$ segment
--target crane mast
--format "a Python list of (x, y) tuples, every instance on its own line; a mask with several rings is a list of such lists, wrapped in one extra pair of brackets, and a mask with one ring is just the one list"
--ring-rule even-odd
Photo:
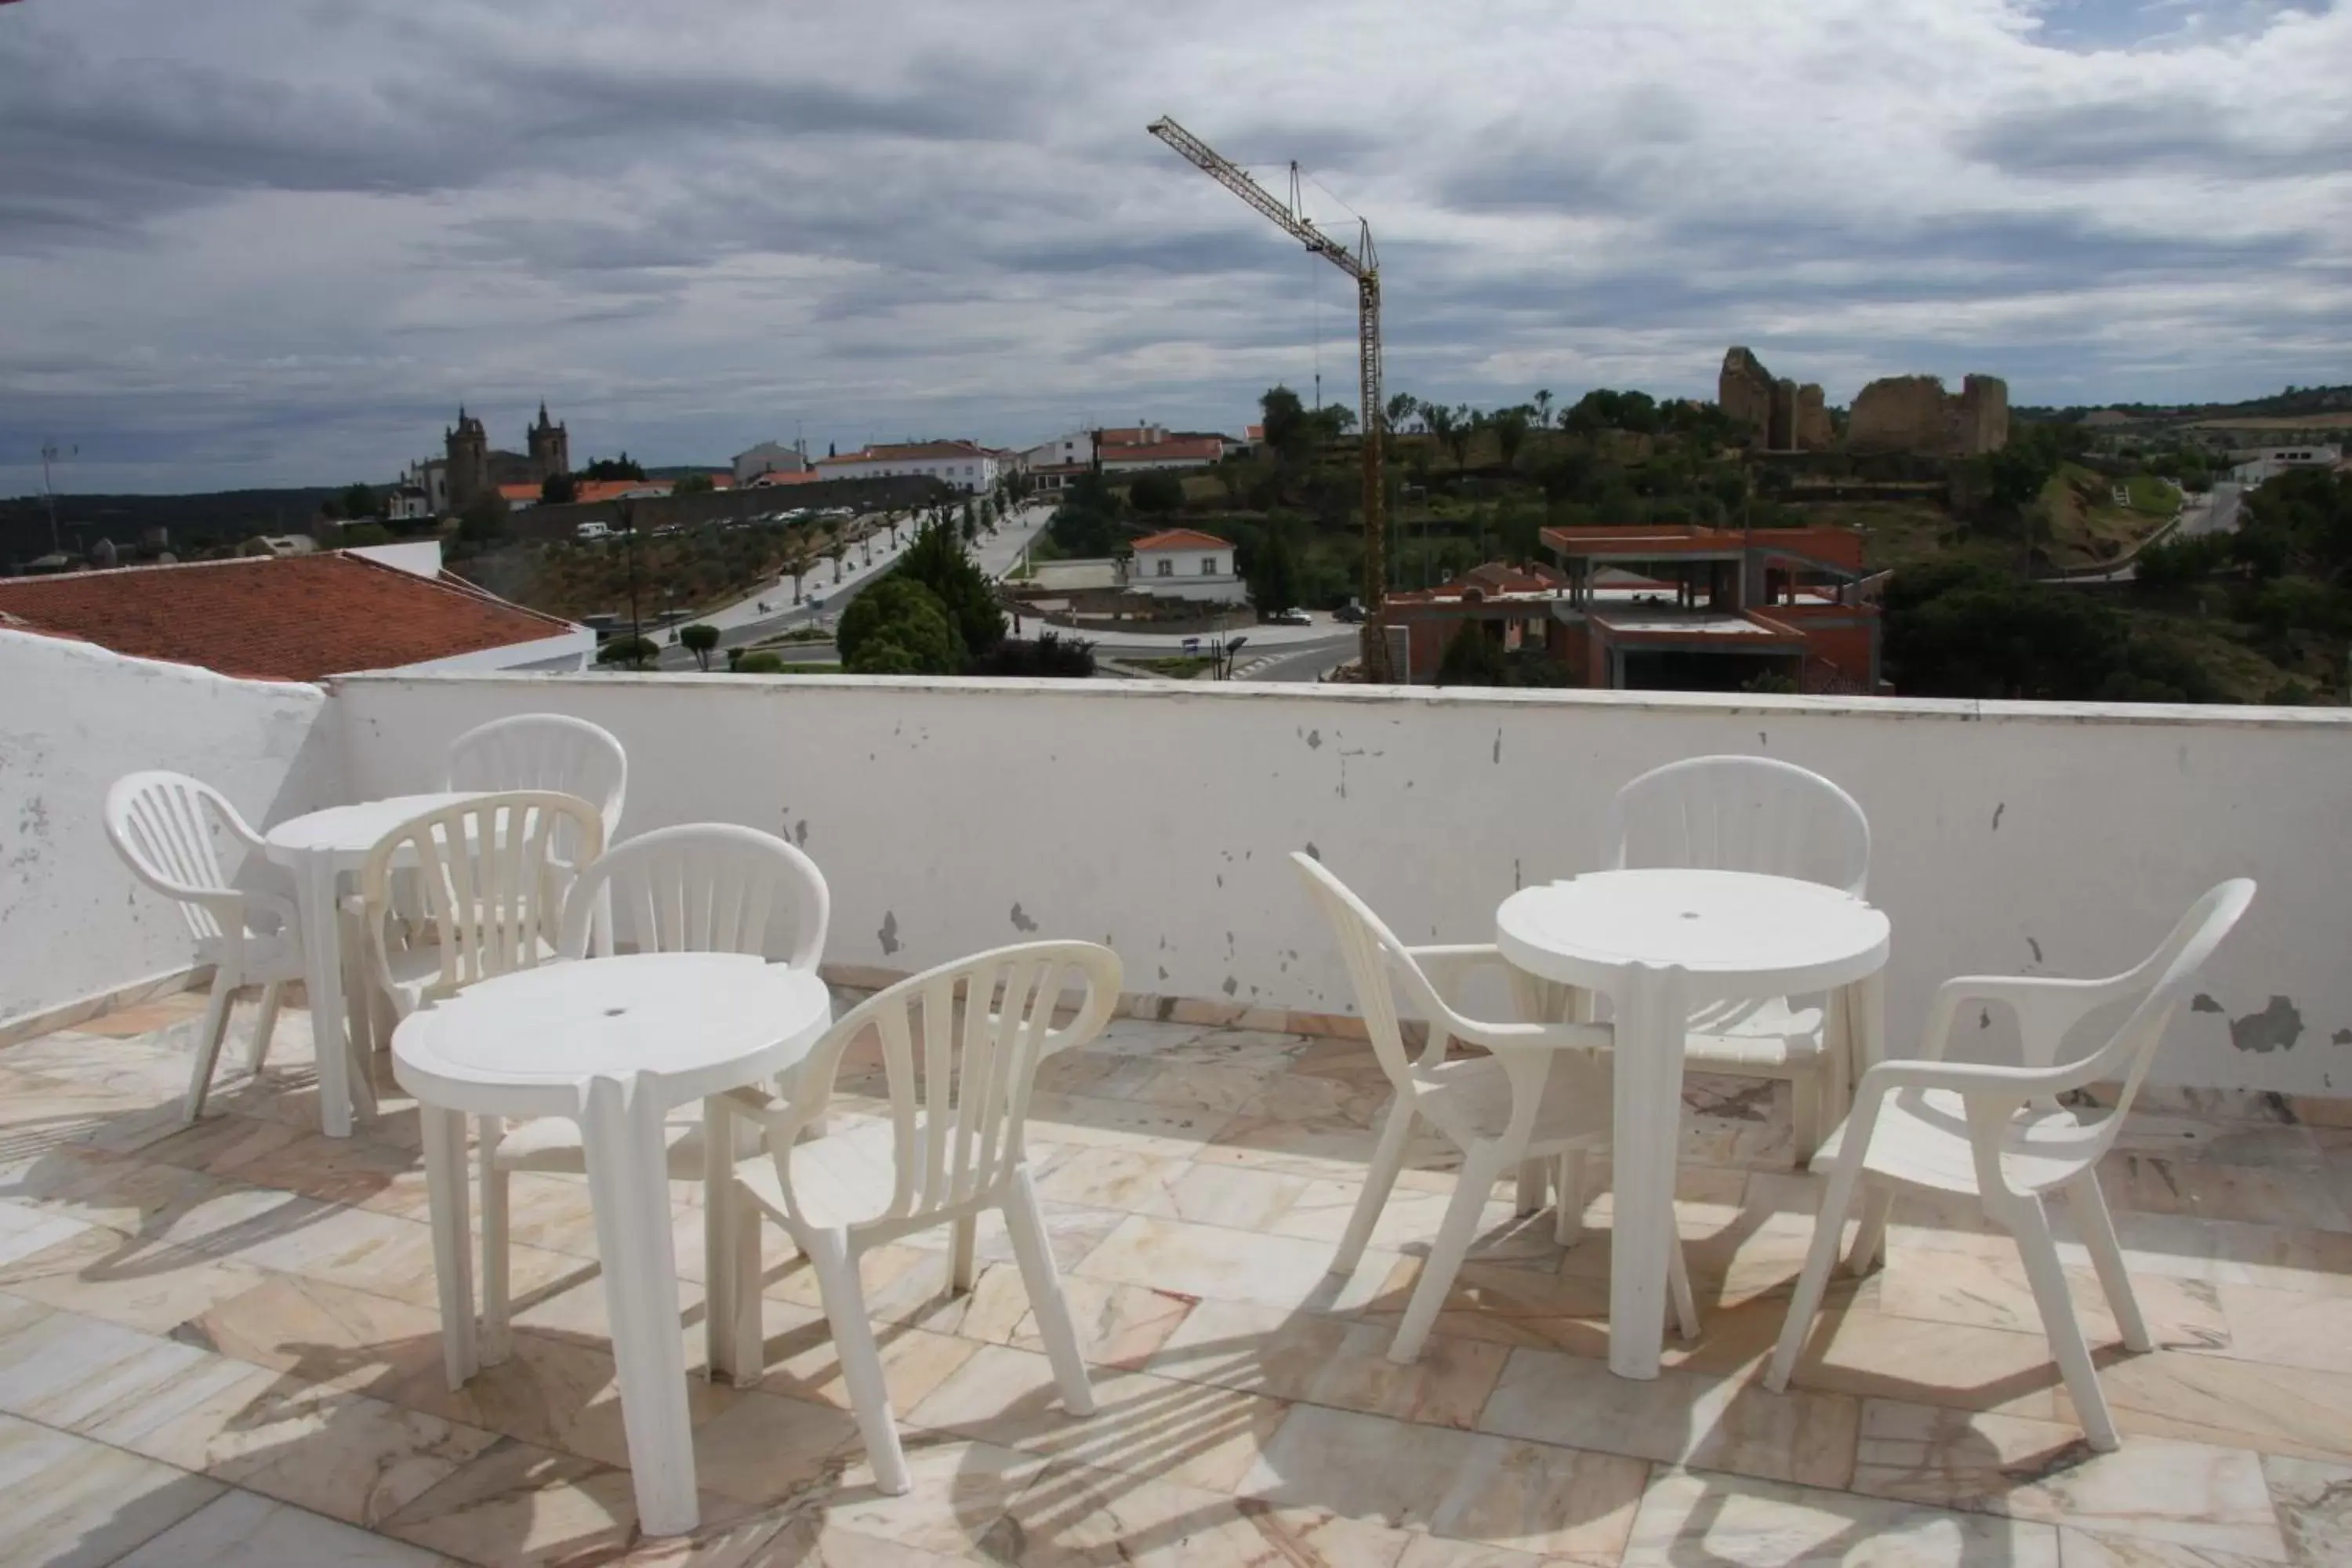
[(1385, 631), (1386, 534), (1380, 284), (1378, 260), (1368, 222), (1360, 219), (1359, 245), (1353, 252), (1304, 217), (1296, 200), (1286, 205), (1247, 174), (1167, 116), (1151, 122), (1147, 131), (1234, 193), (1316, 255), (1323, 257), (1356, 281), (1359, 307), (1359, 342), (1364, 535), (1362, 664), (1367, 680), (1384, 683), (1393, 679)]

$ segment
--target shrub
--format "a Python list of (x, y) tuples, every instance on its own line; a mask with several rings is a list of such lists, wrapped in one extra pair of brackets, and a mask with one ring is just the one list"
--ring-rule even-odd
[[(858, 595), (842, 615), (835, 635), (845, 669), (853, 672), (953, 674), (965, 663), (966, 647), (940, 597), (919, 581), (896, 571)], [(875, 661), (885, 658), (874, 646), (887, 643), (893, 648), (886, 661), (891, 668), (877, 668)]]
[(1007, 677), (1087, 679), (1094, 676), (1096, 666), (1092, 642), (1078, 638), (1066, 638), (1049, 629), (1034, 639), (1006, 638), (988, 654), (971, 661), (967, 673)]
[(730, 667), (732, 671), (743, 674), (778, 674), (785, 672), (785, 665), (777, 654), (768, 651), (755, 651), (743, 654), (739, 658), (733, 657), (735, 650), (730, 650)]
[(623, 636), (608, 641), (600, 647), (597, 654), (597, 663), (643, 669), (658, 659), (658, 646), (647, 637)]

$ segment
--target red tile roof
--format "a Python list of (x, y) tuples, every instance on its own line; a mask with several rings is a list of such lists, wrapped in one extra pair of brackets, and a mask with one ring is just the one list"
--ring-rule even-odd
[(541, 485), (535, 483), (500, 485), (497, 488), (500, 496), (511, 504), (516, 502), (535, 503), (540, 500), (543, 492)]
[(1175, 529), (1154, 534), (1136, 542), (1132, 548), (1137, 552), (1163, 550), (1234, 549), (1233, 542), (1201, 531), (1185, 529)]
[(986, 457), (991, 455), (969, 440), (954, 439), (897, 444), (870, 445), (859, 451), (818, 460), (819, 465), (888, 461), (940, 460)]
[(673, 481), (663, 479), (611, 479), (607, 480), (580, 480), (575, 485), (575, 501), (581, 503), (603, 502), (631, 495), (666, 496), (673, 492)]
[(138, 567), (0, 581), (0, 613), (26, 630), (86, 640), (121, 654), (193, 665), (244, 678), (314, 681), (330, 675), (396, 668), (562, 636), (573, 629), (569, 623), (519, 606), (452, 578), (431, 579), (344, 552)]

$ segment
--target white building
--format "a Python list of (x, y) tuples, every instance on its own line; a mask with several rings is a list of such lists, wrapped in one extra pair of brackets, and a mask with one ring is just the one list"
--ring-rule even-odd
[(2341, 447), (2331, 444), (2315, 444), (2300, 446), (2263, 448), (2232, 454), (2242, 459), (2232, 470), (2232, 477), (2251, 489), (2281, 473), (2302, 468), (2336, 468), (2342, 461)]
[(761, 475), (772, 472), (798, 473), (808, 471), (810, 465), (805, 454), (799, 447), (776, 441), (763, 441), (733, 457), (732, 463), (735, 480), (740, 487)]
[(1177, 529), (1152, 535), (1136, 542), (1126, 584), (1130, 590), (1163, 596), (1213, 603), (1241, 603), (1247, 598), (1246, 589), (1237, 573), (1233, 542), (1198, 531)]
[(1004, 456), (967, 440), (938, 440), (900, 444), (871, 445), (858, 452), (817, 460), (814, 466), (820, 478), (827, 479), (901, 477), (933, 478), (969, 494), (992, 490), (1009, 466)]

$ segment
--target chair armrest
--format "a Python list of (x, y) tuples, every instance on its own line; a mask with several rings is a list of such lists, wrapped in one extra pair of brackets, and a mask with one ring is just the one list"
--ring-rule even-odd
[(1449, 1032), (1463, 1041), (1490, 1050), (1574, 1050), (1591, 1053), (1612, 1050), (1615, 1042), (1613, 1025), (1591, 1023), (1491, 1023), (1457, 1017), (1448, 1022)]
[(2048, 1068), (2066, 1031), (2093, 1011), (2113, 999), (2128, 976), (2084, 980), (2041, 976), (1961, 976), (1944, 982), (1933, 996), (1923, 1034), (1921, 1060), (1937, 1061), (1943, 1058), (1961, 1006), (1969, 1002), (1997, 1002), (2009, 1007), (2017, 1017), (2022, 1058), (2028, 1068)]
[(1410, 947), (1405, 950), (1433, 984), (1443, 988), (1465, 974), (1484, 967), (1513, 968), (1494, 943), (1477, 944), (1446, 944)]
[(299, 918), (295, 906), (291, 901), (269, 893), (254, 891), (244, 894), (246, 929), (258, 931), (250, 918), (256, 912), (267, 914), (279, 922), (274, 935), (293, 935), (299, 931)]

